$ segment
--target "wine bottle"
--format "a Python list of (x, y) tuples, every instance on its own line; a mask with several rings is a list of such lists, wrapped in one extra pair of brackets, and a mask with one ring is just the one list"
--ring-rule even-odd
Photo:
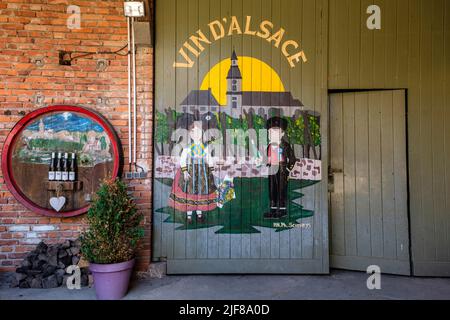
[(61, 181), (62, 177), (62, 156), (60, 152), (59, 151), (56, 161), (55, 179), (57, 181)]
[(69, 180), (70, 181), (75, 181), (76, 179), (76, 154), (74, 153), (72, 153), (70, 163)]
[(65, 153), (64, 156), (62, 170), (62, 181), (68, 181), (69, 179), (69, 166), (68, 153)]
[(55, 160), (55, 156), (56, 156), (55, 152), (52, 152), (51, 157), (50, 163), (49, 165), (48, 176), (48, 180), (50, 181), (54, 181), (55, 179), (55, 168), (56, 165)]

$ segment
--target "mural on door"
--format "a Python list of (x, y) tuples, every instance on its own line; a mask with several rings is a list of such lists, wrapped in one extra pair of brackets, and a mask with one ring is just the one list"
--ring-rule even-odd
[(240, 56), (233, 50), (230, 57), (218, 63), (205, 76), (199, 90), (192, 90), (177, 108), (169, 107), (163, 110), (156, 110), (155, 151), (155, 179), (165, 185), (171, 191), (157, 196), (167, 197), (167, 205), (155, 210), (166, 215), (164, 222), (179, 224), (178, 231), (222, 226), (216, 233), (238, 234), (259, 232), (256, 227), (272, 228), (279, 232), (296, 227), (301, 223), (301, 219), (313, 216), (314, 212), (301, 204), (302, 190), (319, 182), (322, 176), (321, 151), (320, 115), (304, 106), (301, 101), (286, 90), (279, 76), (268, 64), (253, 57)]

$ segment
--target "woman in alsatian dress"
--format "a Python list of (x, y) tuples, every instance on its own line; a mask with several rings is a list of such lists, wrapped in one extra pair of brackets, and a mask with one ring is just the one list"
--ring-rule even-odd
[(168, 203), (171, 208), (187, 213), (188, 222), (192, 221), (193, 212), (196, 212), (197, 219), (204, 220), (203, 212), (213, 211), (217, 206), (217, 196), (213, 173), (213, 162), (209, 152), (208, 147), (203, 144), (203, 126), (202, 121), (194, 121), (194, 117), (186, 116), (185, 123), (189, 133), (189, 144), (182, 151), (180, 159), (180, 167), (176, 173)]

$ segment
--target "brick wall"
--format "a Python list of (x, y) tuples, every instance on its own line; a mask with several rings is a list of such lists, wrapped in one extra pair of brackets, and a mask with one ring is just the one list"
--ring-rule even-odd
[[(128, 163), (127, 86), (127, 56), (97, 55), (76, 60), (71, 66), (61, 66), (58, 62), (58, 50), (91, 52), (106, 51), (114, 51), (124, 46), (127, 40), (127, 32), (122, 0), (97, 1), (75, 0), (0, 0), (0, 149), (14, 124), (26, 114), (40, 107), (53, 104), (77, 104), (97, 110), (106, 117), (115, 128), (121, 139), (123, 147), (124, 163)], [(13, 270), (25, 253), (33, 248), (41, 240), (51, 243), (76, 238), (85, 226), (85, 215), (67, 219), (43, 217), (29, 211), (17, 202), (5, 186), (2, 173), (0, 171), (0, 272)], [(138, 49), (137, 60), (138, 94), (138, 164), (151, 172), (152, 128), (152, 49), (143, 47)], [(139, 208), (145, 213), (145, 227), (146, 231), (143, 247), (138, 256), (138, 270), (145, 270), (150, 262), (151, 186), (151, 176), (145, 180), (130, 181), (129, 186), (133, 193)], [(81, 29), (71, 29), (67, 28), (67, 5), (78, 5), (81, 10)], [(104, 72), (96, 72), (96, 61), (101, 58), (107, 59), (110, 63)], [(33, 62), (39, 58), (45, 63), (40, 67)], [(128, 170), (126, 165), (124, 172)]]

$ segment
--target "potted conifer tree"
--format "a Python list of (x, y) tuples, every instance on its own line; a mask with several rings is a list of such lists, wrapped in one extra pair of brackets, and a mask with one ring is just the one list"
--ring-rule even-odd
[(145, 233), (141, 224), (143, 216), (137, 209), (132, 199), (128, 194), (126, 184), (118, 179), (105, 181), (101, 185), (88, 212), (88, 228), (81, 237), (82, 245), (81, 249), (83, 255), (90, 264), (89, 268), (93, 274), (95, 291), (98, 299), (105, 300), (115, 300), (120, 299), (126, 295), (135, 260), (135, 254), (139, 241)]

